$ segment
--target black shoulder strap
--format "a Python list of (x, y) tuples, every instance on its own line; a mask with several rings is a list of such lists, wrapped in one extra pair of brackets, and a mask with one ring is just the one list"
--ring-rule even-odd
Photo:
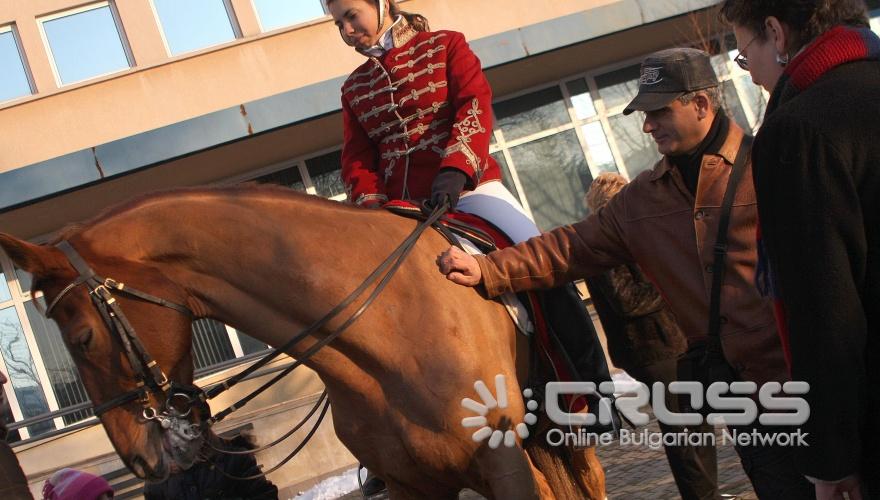
[(720, 342), (712, 342), (720, 337), (721, 318), (720, 313), (720, 298), (725, 269), (725, 264), (728, 247), (728, 231), (731, 215), (731, 211), (737, 188), (744, 174), (749, 157), (753, 138), (746, 135), (742, 140), (729, 179), (722, 205), (716, 242), (714, 248), (713, 277), (712, 282), (708, 332), (710, 345), (716, 344), (720, 350)]

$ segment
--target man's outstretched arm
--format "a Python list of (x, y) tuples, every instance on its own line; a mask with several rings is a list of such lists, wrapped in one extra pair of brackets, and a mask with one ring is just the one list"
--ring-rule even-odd
[(574, 280), (592, 276), (632, 259), (622, 238), (610, 206), (576, 224), (561, 227), (504, 250), (493, 252), (486, 256), (472, 256), (452, 246), (437, 258), (438, 269), (451, 281), (464, 286), (476, 286), (483, 283), (490, 298), (509, 292), (553, 288)]

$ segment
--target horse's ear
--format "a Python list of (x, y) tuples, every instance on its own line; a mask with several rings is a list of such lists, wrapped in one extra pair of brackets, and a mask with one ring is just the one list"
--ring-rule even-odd
[(36, 276), (44, 276), (52, 269), (58, 268), (57, 255), (52, 251), (56, 249), (32, 244), (4, 233), (0, 233), (0, 246), (14, 263), (20, 268)]

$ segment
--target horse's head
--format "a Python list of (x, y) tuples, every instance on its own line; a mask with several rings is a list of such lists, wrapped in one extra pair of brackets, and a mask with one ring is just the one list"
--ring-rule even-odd
[[(112, 325), (113, 319), (100, 311), (95, 302), (88, 282), (68, 287), (82, 277), (59, 247), (34, 245), (0, 233), (0, 245), (18, 266), (34, 276), (33, 289), (43, 291), (47, 305), (57, 301), (48, 315), (56, 322), (96, 409), (103, 410), (99, 416), (117, 452), (129, 468), (140, 478), (158, 480), (166, 478), (173, 461), (186, 470), (193, 463), (203, 444), (201, 429), (206, 418), (206, 406), (189, 402), (177, 388), (191, 387), (193, 376), (191, 345), (191, 317), (177, 310), (127, 296), (112, 288), (110, 292), (148, 354), (158, 363), (153, 371), (130, 344), (127, 349), (125, 335)], [(74, 245), (87, 264), (101, 277), (113, 279), (130, 287), (177, 304), (187, 304), (187, 292), (154, 267), (113, 256), (95, 255), (84, 241), (75, 241)], [(161, 383), (162, 370), (173, 383), (170, 387)], [(139, 387), (139, 378), (145, 378), (149, 383)], [(125, 394), (133, 396), (120, 399)]]

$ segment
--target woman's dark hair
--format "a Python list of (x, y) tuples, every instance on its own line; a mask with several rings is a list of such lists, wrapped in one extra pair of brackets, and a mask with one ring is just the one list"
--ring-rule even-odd
[(823, 33), (838, 25), (869, 27), (869, 20), (864, 0), (724, 0), (721, 6), (720, 15), (725, 22), (745, 27), (752, 31), (762, 40), (766, 39), (765, 20), (772, 15), (792, 30), (793, 41), (787, 49), (791, 52), (795, 52)]
[[(397, 4), (396, 0), (389, 0), (389, 12), (392, 17), (395, 17), (399, 15), (404, 17), (407, 21), (416, 31), (425, 32), (430, 31), (428, 20), (420, 14), (406, 12), (401, 10)], [(327, 0), (325, 2), (327, 6), (335, 0)], [(372, 0), (377, 4), (379, 2), (385, 0)]]
[(416, 31), (425, 32), (430, 31), (428, 20), (420, 14), (402, 11), (397, 4), (396, 0), (389, 0), (391, 17), (399, 15), (403, 16), (407, 21)]

